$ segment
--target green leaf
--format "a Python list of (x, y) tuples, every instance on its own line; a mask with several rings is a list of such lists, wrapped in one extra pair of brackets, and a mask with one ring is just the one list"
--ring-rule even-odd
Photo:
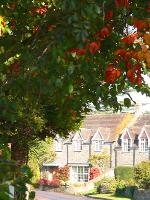
[(125, 98), (124, 101), (124, 106), (129, 107), (131, 106), (131, 100), (129, 98)]
[(71, 75), (74, 71), (75, 68), (74, 65), (70, 65), (68, 69), (68, 74)]
[(71, 94), (72, 93), (74, 88), (72, 84), (69, 84), (68, 88), (68, 92)]
[(101, 87), (99, 85), (96, 90), (96, 95), (99, 97), (101, 93)]
[(62, 87), (63, 84), (62, 83), (61, 79), (57, 79), (55, 84), (57, 85), (55, 86), (59, 88)]

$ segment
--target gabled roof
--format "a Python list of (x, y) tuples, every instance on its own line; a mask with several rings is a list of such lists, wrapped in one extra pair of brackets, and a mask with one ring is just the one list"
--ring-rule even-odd
[(144, 125), (144, 127), (146, 131), (149, 138), (150, 138), (150, 123), (149, 121), (149, 125)]
[(138, 137), (138, 139), (145, 138), (149, 138), (149, 137), (145, 128), (146, 127), (143, 127)]
[(90, 142), (90, 141), (93, 136), (95, 132), (95, 130), (83, 128), (80, 128), (80, 129), (84, 142)]
[(130, 135), (130, 133), (128, 129), (129, 128), (125, 128), (123, 131), (121, 136), (120, 139), (132, 139)]
[(104, 140), (104, 139), (101, 133), (100, 129), (97, 129), (97, 130), (94, 135), (93, 134), (92, 140)]
[(80, 130), (76, 132), (72, 139), (72, 141), (77, 140), (84, 140), (82, 135), (81, 130)]
[(89, 142), (94, 138), (98, 137), (98, 135), (103, 138), (105, 142), (109, 142), (118, 141), (119, 135), (121, 140), (121, 135), (123, 134), (124, 130), (128, 130), (130, 137), (133, 141), (138, 139), (139, 134), (140, 134), (143, 127), (146, 131), (150, 139), (150, 114), (143, 114), (139, 116), (132, 114), (124, 113), (120, 113), (122, 114), (97, 114), (87, 115), (82, 124), (82, 126), (79, 131), (70, 133), (69, 137), (65, 140), (66, 144), (67, 142), (69, 143), (76, 139), (83, 140), (84, 143)]

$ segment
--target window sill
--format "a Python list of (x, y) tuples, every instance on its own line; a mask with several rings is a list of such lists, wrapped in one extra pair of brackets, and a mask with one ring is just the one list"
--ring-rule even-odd
[(83, 150), (74, 150), (74, 152), (81, 152)]
[(102, 152), (102, 150), (94, 150), (94, 152)]

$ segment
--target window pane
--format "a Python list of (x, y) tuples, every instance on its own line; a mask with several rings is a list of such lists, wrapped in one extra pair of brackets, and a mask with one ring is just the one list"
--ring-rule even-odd
[(74, 176), (74, 180), (80, 182), (87, 182), (88, 180), (88, 167), (78, 166), (76, 167), (72, 167)]

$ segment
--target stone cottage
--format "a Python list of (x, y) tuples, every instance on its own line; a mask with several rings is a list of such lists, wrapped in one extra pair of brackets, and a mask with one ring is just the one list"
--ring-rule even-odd
[(52, 174), (55, 169), (62, 166), (67, 165), (70, 167), (70, 180), (73, 182), (87, 182), (89, 179), (89, 163), (88, 161), (91, 155), (95, 154), (99, 154), (105, 150), (109, 155), (109, 169), (113, 169), (117, 166), (124, 165), (129, 166), (133, 166), (138, 163), (144, 160), (150, 160), (150, 114), (143, 114), (139, 115), (126, 113), (119, 114), (96, 114), (88, 115), (83, 122), (82, 127), (78, 131), (74, 133), (70, 133), (69, 138), (65, 139), (58, 137), (55, 138), (54, 147), (55, 145), (56, 156), (55, 160), (51, 163), (44, 164), (42, 169), (48, 171)]

